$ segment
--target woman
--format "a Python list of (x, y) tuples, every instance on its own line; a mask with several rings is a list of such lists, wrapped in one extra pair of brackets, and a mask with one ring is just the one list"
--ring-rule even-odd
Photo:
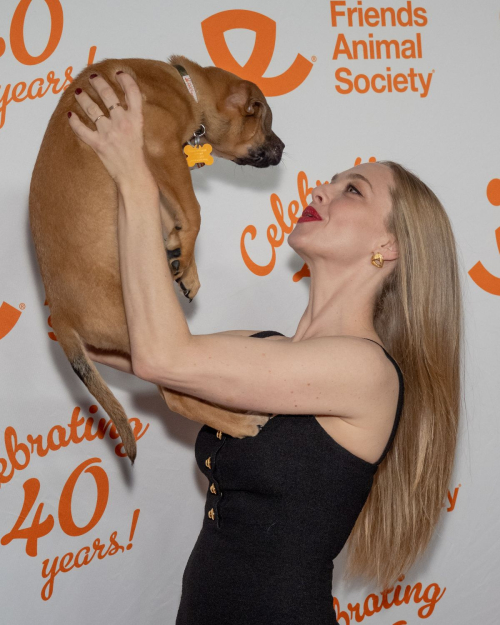
[[(454, 238), (447, 215), (433, 192), (415, 176), (392, 161), (364, 164), (335, 175), (330, 183), (313, 189), (310, 214), (320, 219), (300, 219), (287, 241), (308, 264), (311, 274), (310, 299), (293, 338), (274, 332), (237, 331), (192, 336), (174, 291), (161, 236), (158, 190), (143, 157), (141, 94), (132, 76), (122, 72), (116, 77), (125, 92), (128, 110), (114, 107), (108, 118), (84, 91), (74, 97), (92, 121), (102, 114), (93, 132), (74, 113), (68, 120), (76, 135), (93, 148), (117, 183), (120, 200), (118, 224), (121, 275), (131, 345), (132, 361), (90, 352), (91, 358), (171, 389), (231, 408), (275, 415), (255, 438), (236, 439), (204, 426), (196, 439), (196, 459), (209, 481), (203, 528), (186, 567), (177, 625), (211, 622), (220, 624), (331, 625), (337, 623), (331, 595), (333, 561), (349, 538), (348, 576), (362, 575), (385, 588), (409, 568), (428, 544), (445, 498), (453, 463), (459, 414), (462, 308)], [(94, 76), (92, 84), (108, 109), (119, 100), (102, 77)], [(161, 322), (168, 316), (168, 330)]]

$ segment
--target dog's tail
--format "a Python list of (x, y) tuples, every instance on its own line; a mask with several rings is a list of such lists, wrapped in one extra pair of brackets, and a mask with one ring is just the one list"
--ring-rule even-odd
[(133, 465), (136, 457), (137, 449), (136, 441), (129, 421), (123, 408), (113, 394), (88, 356), (81, 338), (75, 330), (63, 324), (56, 324), (52, 318), (53, 329), (57, 339), (69, 360), (72, 367), (75, 372), (112, 420), (121, 438), (125, 450)]

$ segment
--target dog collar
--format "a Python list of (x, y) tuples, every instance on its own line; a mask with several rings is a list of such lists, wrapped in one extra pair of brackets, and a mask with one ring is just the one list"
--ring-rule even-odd
[[(184, 153), (186, 154), (188, 166), (192, 169), (193, 167), (200, 168), (205, 165), (211, 165), (213, 162), (213, 158), (210, 154), (212, 151), (212, 146), (207, 143), (203, 146), (200, 145), (200, 139), (205, 133), (205, 128), (203, 124), (194, 132), (193, 136), (188, 142), (183, 145)], [(196, 102), (198, 102), (196, 91), (190, 76), (182, 65), (174, 65), (181, 76), (188, 90)], [(191, 145), (193, 140), (195, 145)]]
[(183, 79), (184, 82), (188, 90), (193, 97), (196, 102), (198, 102), (198, 99), (194, 85), (189, 75), (184, 67), (180, 65), (173, 65), (178, 71)]

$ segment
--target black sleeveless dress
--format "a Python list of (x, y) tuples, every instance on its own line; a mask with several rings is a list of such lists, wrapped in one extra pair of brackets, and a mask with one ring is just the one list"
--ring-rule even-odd
[[(206, 426), (202, 427), (196, 440), (195, 453), (197, 464), (209, 481), (202, 529), (185, 568), (180, 605), (175, 625), (337, 625), (332, 596), (333, 559), (338, 555), (347, 540), (369, 494), (378, 465), (384, 458), (394, 438), (402, 410), (404, 389), (402, 373), (392, 356), (381, 346), (397, 370), (400, 384), (397, 409), (392, 431), (385, 450), (377, 463), (370, 463), (353, 454), (336, 442), (312, 415), (277, 415), (268, 421), (257, 436), (237, 439)], [(264, 331), (251, 336), (263, 338), (280, 332)]]

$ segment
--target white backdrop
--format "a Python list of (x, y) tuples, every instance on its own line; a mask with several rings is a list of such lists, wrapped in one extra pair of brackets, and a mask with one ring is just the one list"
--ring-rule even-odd
[[(141, 432), (135, 468), (114, 452), (119, 440), (92, 438), (91, 418), (109, 420), (76, 376), (51, 333), (49, 314), (29, 232), (27, 200), (31, 173), (45, 128), (62, 90), (90, 59), (140, 57), (166, 60), (171, 53), (184, 54), (203, 65), (241, 63), (263, 54), (243, 10), (255, 12), (260, 36), (269, 37), (271, 20), (276, 24), (276, 45), (265, 76), (272, 79), (288, 71), (299, 54), (302, 58), (284, 77), (261, 82), (275, 115), (273, 128), (287, 146), (279, 167), (263, 170), (242, 168), (223, 160), (192, 173), (203, 216), (196, 260), (202, 287), (192, 304), (181, 298), (193, 334), (239, 328), (293, 333), (307, 302), (308, 278), (292, 279), (304, 264), (285, 243), (273, 250), (265, 234), (269, 225), (279, 223), (272, 207), (282, 203), (289, 231), (288, 204), (300, 199), (299, 187), (306, 176), (310, 186), (369, 158), (395, 160), (412, 169), (437, 193), (449, 215), (458, 241), (466, 310), (465, 393), (467, 412), (463, 415), (456, 467), (439, 527), (427, 553), (383, 603), (371, 586), (341, 582), (345, 551), (336, 559), (333, 589), (341, 625), (366, 621), (372, 625), (414, 625), (423, 619), (442, 625), (498, 623), (496, 593), (500, 580), (498, 549), (500, 499), (494, 482), (498, 475), (500, 338), (496, 327), (500, 285), (499, 231), (500, 178), (500, 6), (492, 0), (349, 1), (332, 4), (326, 0), (276, 2), (227, 0), (196, 1), (1, 0), (0, 13), (0, 270), (0, 396), (0, 622), (10, 625), (67, 623), (105, 625), (122, 623), (173, 624), (179, 600), (182, 572), (202, 523), (206, 481), (195, 466), (193, 445), (200, 426), (168, 411), (155, 386), (100, 365), (103, 376)], [(383, 58), (347, 58), (353, 40), (369, 43), (383, 38), (399, 42), (406, 58)], [(400, 9), (398, 25), (376, 25), (377, 6)], [(350, 8), (363, 9), (363, 25), (342, 15)], [(256, 228), (255, 239), (241, 235), (250, 224)], [(224, 30), (227, 49), (217, 36), (216, 26)], [(375, 88), (361, 93), (376, 73)], [(414, 90), (404, 83), (414, 74)], [(350, 79), (358, 86), (347, 93)]]

